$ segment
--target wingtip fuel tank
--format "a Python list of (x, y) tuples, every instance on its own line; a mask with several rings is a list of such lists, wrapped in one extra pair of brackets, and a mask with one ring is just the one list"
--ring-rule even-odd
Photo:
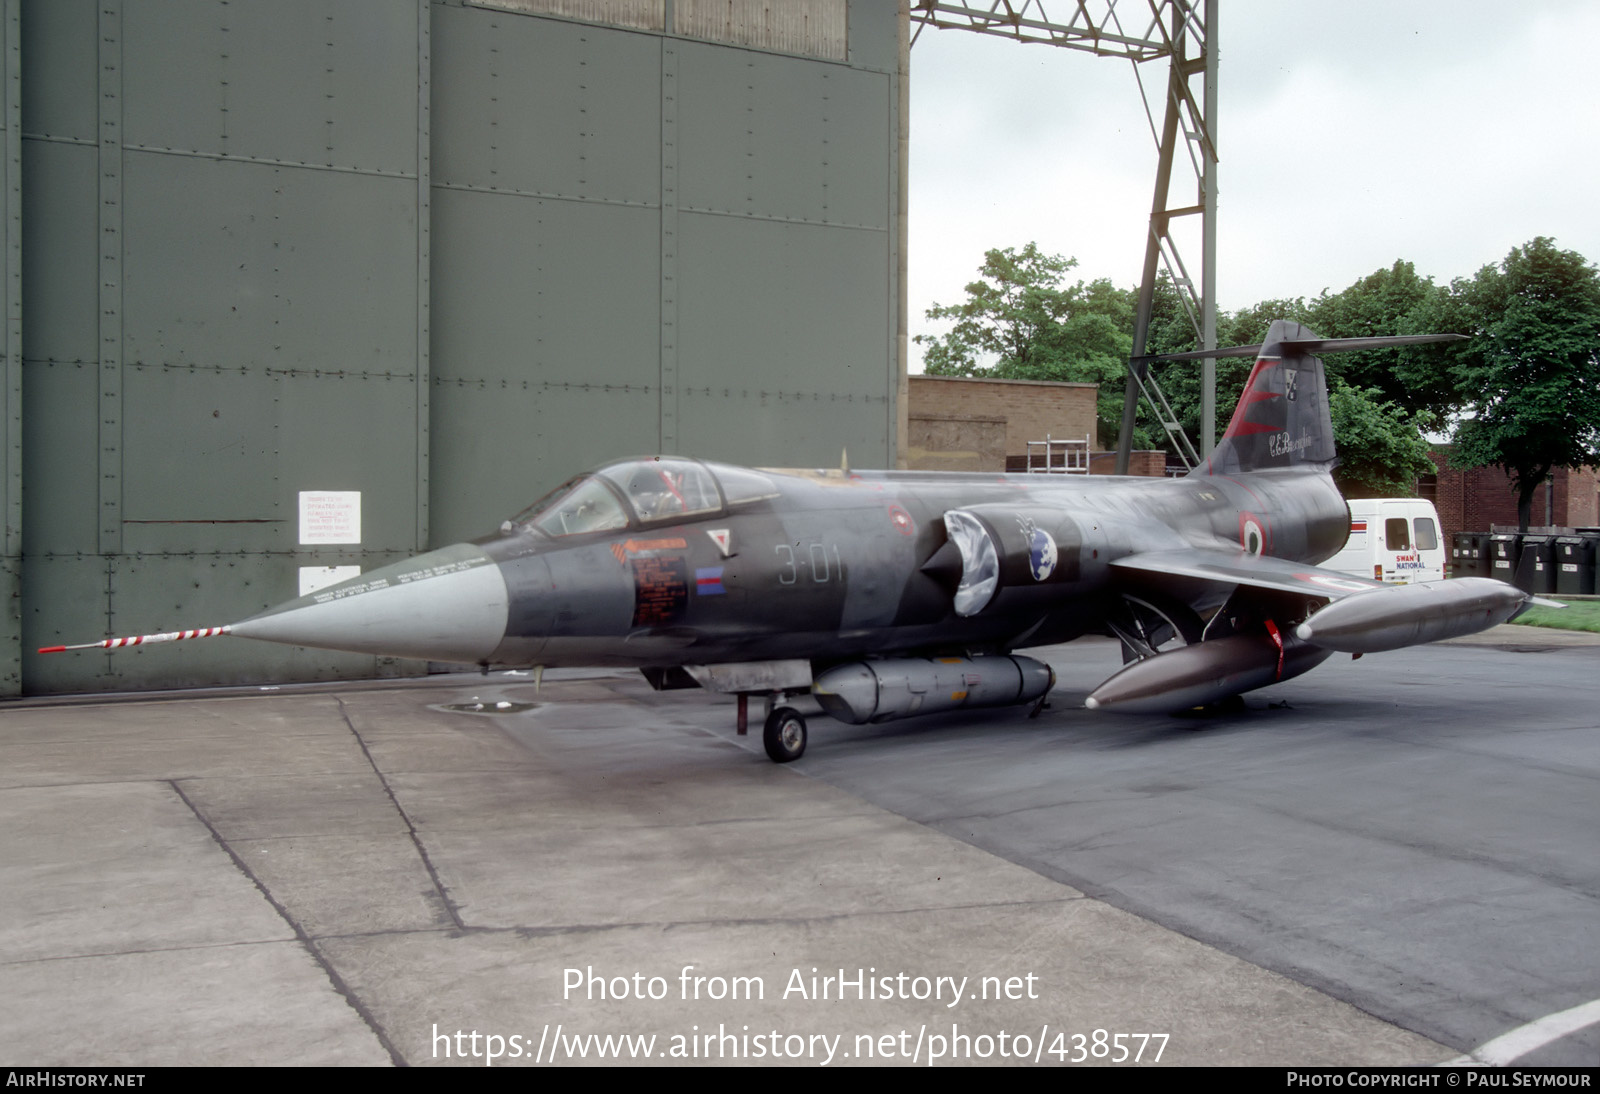
[(1493, 578), (1473, 578), (1375, 588), (1329, 603), (1296, 627), (1295, 635), (1301, 640), (1329, 650), (1352, 653), (1374, 653), (1476, 633), (1512, 619), (1529, 599), (1525, 592)]
[(1215, 703), (1232, 696), (1294, 678), (1323, 663), (1333, 652), (1294, 639), (1263, 634), (1237, 635), (1196, 643), (1132, 662), (1096, 688), (1084, 702), (1088, 709), (1122, 713), (1173, 713)]

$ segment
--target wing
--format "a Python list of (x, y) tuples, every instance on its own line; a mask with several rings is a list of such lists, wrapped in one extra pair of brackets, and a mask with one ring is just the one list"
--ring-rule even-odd
[[(1085, 702), (1091, 708), (1144, 712), (1173, 711), (1208, 703), (1297, 676), (1338, 651), (1362, 655), (1478, 632), (1515, 616), (1528, 597), (1515, 587), (1483, 577), (1410, 585), (1389, 585), (1287, 560), (1236, 553), (1192, 549), (1143, 552), (1111, 562), (1124, 587), (1121, 614), (1110, 627), (1122, 640), (1128, 665), (1097, 688)], [(1182, 599), (1193, 613), (1207, 598), (1227, 597), (1212, 613), (1197, 643), (1186, 633), (1183, 647), (1164, 650), (1144, 638), (1149, 632), (1163, 638), (1168, 632), (1147, 626), (1153, 612), (1172, 631), (1182, 630), (1183, 612), (1163, 612), (1161, 602), (1142, 600), (1152, 590)]]
[[(1466, 578), (1416, 584), (1388, 584), (1273, 557), (1193, 550), (1146, 552), (1118, 559), (1110, 565), (1136, 585), (1153, 584), (1157, 587), (1187, 580), (1209, 583), (1211, 587), (1232, 586), (1230, 604), (1287, 631), (1291, 625), (1297, 638), (1323, 648), (1354, 653), (1378, 652), (1477, 632), (1511, 619), (1530, 601), (1527, 593), (1494, 579)], [(1308, 617), (1302, 615), (1307, 606), (1305, 597), (1327, 602)], [(1296, 594), (1292, 602), (1272, 594)]]
[(1236, 586), (1243, 586), (1312, 596), (1332, 601), (1356, 593), (1383, 587), (1382, 583), (1298, 562), (1267, 556), (1252, 556), (1242, 552), (1228, 552), (1197, 549), (1139, 552), (1114, 560), (1110, 566), (1126, 576), (1151, 575), (1161, 578), (1184, 578)]

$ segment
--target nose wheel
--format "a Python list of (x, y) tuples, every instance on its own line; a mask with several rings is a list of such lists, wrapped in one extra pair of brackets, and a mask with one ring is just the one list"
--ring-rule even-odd
[(763, 741), (767, 754), (775, 763), (786, 763), (799, 759), (804, 753), (807, 741), (806, 723), (800, 712), (788, 707), (776, 707), (767, 717), (764, 724)]

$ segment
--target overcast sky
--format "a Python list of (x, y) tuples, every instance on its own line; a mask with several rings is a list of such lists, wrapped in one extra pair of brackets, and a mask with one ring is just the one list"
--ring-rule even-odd
[[(1230, 311), (1269, 298), (1316, 296), (1404, 258), (1439, 283), (1467, 276), (1538, 235), (1600, 261), (1600, 85), (1591, 56), (1600, 36), (1600, 4), (1589, 0), (1390, 0), (1386, 3), (1229, 0), (1219, 8), (1219, 306)], [(986, 249), (1037, 242), (1045, 251), (1078, 258), (1072, 279), (1105, 277), (1132, 288), (1139, 280), (1154, 179), (1156, 149), (1129, 62), (1040, 45), (1024, 45), (966, 32), (928, 28), (912, 48), (909, 289), (911, 333), (938, 332), (923, 316), (930, 304), (959, 302)], [(1147, 87), (1159, 90), (1167, 75), (1164, 60), (1141, 70)], [(1172, 202), (1186, 204), (1193, 173), (1176, 172)], [(1196, 277), (1200, 259), (1198, 235), (1179, 244)]]

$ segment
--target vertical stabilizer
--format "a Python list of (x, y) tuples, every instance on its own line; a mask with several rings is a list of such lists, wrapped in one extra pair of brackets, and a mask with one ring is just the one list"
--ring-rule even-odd
[(1327, 470), (1336, 456), (1323, 362), (1304, 346), (1320, 340), (1308, 328), (1290, 320), (1276, 320), (1271, 327), (1225, 433), (1211, 455), (1192, 474), (1233, 474), (1275, 468), (1311, 466)]

